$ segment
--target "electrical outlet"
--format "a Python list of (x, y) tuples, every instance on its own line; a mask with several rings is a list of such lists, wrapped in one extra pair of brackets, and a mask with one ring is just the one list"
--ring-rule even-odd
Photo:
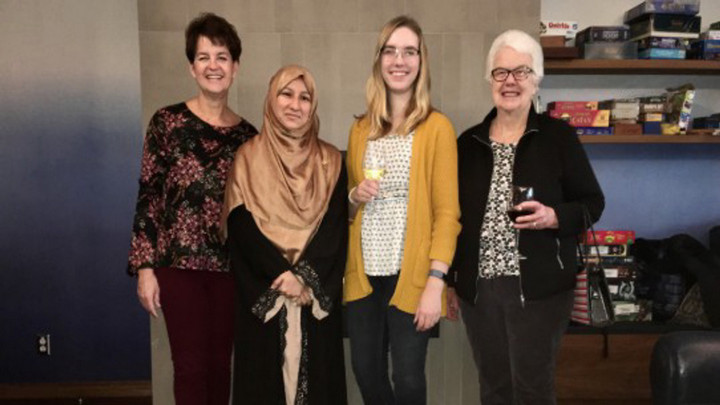
[(51, 345), (50, 334), (39, 334), (36, 336), (37, 352), (38, 354), (42, 355), (51, 356)]

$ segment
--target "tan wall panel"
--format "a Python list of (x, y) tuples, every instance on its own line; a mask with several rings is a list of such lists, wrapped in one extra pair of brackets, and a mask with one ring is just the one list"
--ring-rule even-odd
[(404, 0), (359, 0), (358, 15), (358, 30), (363, 31), (378, 32), (387, 21), (395, 16), (406, 13)]
[(360, 2), (356, 0), (280, 0), (276, 11), (278, 26), (278, 30), (282, 32), (351, 32), (357, 31), (357, 18)]
[(428, 33), (445, 32), (484, 32), (498, 23), (497, 16), (499, 4), (507, 8), (508, 1), (503, 2), (499, 1), (457, 0), (446, 0), (442, 2), (435, 0), (408, 0), (406, 4), (406, 12), (418, 20), (422, 26), (424, 31)]
[(185, 100), (196, 94), (196, 84), (189, 71), (189, 65), (184, 52), (184, 37), (182, 33), (170, 31), (140, 31), (140, 44), (141, 82), (143, 113), (143, 125), (146, 126), (151, 116), (158, 108)]
[[(233, 24), (236, 28), (242, 39), (244, 39), (243, 34), (250, 32), (277, 32), (276, 15), (276, 0), (192, 0), (188, 8), (190, 19), (202, 12), (212, 12), (221, 15)], [(280, 4), (286, 1), (280, 0)]]
[[(365, 110), (365, 83), (371, 72), (372, 57), (379, 30), (383, 24), (396, 15), (407, 14), (417, 18), (426, 34), (430, 63), (432, 86), (432, 103), (450, 118), (458, 133), (479, 122), (492, 107), (489, 86), (483, 79), (486, 53), (493, 38), (504, 29), (517, 28), (535, 32), (539, 20), (540, 0), (451, 0), (444, 2), (432, 0), (207, 0), (171, 2), (167, 0), (139, 0), (144, 123), (158, 107), (192, 97), (196, 91), (184, 57), (183, 31), (187, 22), (201, 11), (211, 11), (223, 16), (236, 26), (244, 45), (240, 70), (231, 93), (230, 106), (260, 129), (263, 105), (270, 77), (280, 66), (291, 63), (301, 64), (312, 71), (318, 83), (321, 137), (342, 149), (346, 149), (348, 132), (354, 116)], [(428, 353), (427, 373), (430, 405), (479, 404), (477, 374), (463, 324), (443, 321), (441, 339), (431, 341)], [(154, 391), (157, 400), (171, 398), (171, 366), (161, 322), (154, 322), (152, 330)], [(349, 354), (346, 349), (349, 404), (362, 404), (350, 365)]]
[(275, 33), (250, 33), (241, 36), (244, 48), (240, 61), (240, 69), (235, 81), (237, 92), (237, 108), (236, 112), (251, 122), (259, 131), (262, 124), (263, 104), (266, 95), (270, 77), (276, 72), (281, 65), (281, 34)]
[(140, 31), (183, 31), (188, 21), (188, 0), (138, 0), (138, 21)]
[(443, 111), (449, 116), (458, 134), (480, 121), (492, 106), (489, 90), (489, 85), (483, 78), (485, 67), (486, 44), (487, 36), (481, 33), (471, 34), (444, 34), (444, 52), (442, 104)]

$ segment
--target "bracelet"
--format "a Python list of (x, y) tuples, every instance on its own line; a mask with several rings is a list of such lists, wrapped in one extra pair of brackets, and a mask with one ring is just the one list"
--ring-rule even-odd
[(430, 277), (435, 277), (440, 279), (444, 282), (448, 281), (446, 280), (447, 274), (439, 270), (434, 269), (430, 269), (428, 275)]
[(356, 190), (357, 186), (351, 189), (348, 194), (348, 200), (351, 204), (356, 205), (358, 204), (358, 202), (354, 200), (353, 200), (351, 196), (352, 192)]

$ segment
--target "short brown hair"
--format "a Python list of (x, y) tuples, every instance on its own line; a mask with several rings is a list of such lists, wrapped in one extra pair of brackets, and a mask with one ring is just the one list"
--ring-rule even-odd
[(234, 62), (238, 62), (242, 51), (241, 41), (234, 26), (225, 19), (212, 13), (202, 13), (190, 22), (185, 32), (186, 44), (186, 55), (189, 62), (193, 63), (196, 53), (198, 40), (202, 36), (207, 37), (214, 45), (227, 47)]

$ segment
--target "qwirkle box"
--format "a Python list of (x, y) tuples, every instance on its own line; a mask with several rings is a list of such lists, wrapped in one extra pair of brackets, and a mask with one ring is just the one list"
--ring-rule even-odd
[(573, 39), (578, 31), (578, 23), (575, 21), (544, 20), (543, 20), (540, 23), (540, 36), (551, 35), (562, 35), (569, 39)]
[(552, 110), (548, 112), (551, 117), (563, 120), (576, 127), (605, 127), (609, 126), (610, 110), (565, 111), (560, 111)]

